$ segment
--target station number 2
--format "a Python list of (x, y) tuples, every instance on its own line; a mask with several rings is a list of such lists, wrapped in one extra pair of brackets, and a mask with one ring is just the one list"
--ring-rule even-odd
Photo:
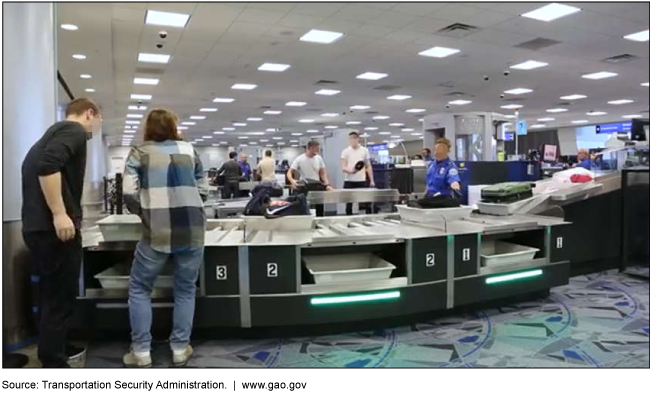
[(278, 276), (278, 267), (277, 263), (268, 263), (267, 266), (267, 277), (270, 278), (277, 278)]
[(431, 253), (432, 254), (426, 254), (426, 267), (431, 267), (435, 266), (435, 254)]
[(216, 268), (216, 280), (226, 280), (228, 279), (227, 270), (227, 266), (225, 265), (217, 265)]

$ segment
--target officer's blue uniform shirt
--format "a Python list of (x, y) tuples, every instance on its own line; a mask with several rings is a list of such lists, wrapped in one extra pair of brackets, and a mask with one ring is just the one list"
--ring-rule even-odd
[(592, 165), (592, 161), (588, 158), (579, 163), (578, 165), (577, 163), (577, 167), (581, 167), (586, 169), (591, 170)]
[(427, 195), (432, 196), (439, 192), (442, 195), (451, 195), (450, 185), (455, 182), (460, 182), (460, 179), (458, 169), (452, 160), (448, 158), (442, 161), (434, 160), (430, 162), (428, 169), (426, 178), (427, 182)]

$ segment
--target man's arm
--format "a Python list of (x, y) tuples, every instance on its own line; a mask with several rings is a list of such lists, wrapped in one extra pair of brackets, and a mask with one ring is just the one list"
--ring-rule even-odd
[(198, 153), (195, 150), (194, 153), (195, 164), (194, 173), (199, 193), (203, 202), (207, 200), (209, 192), (208, 189), (208, 182), (203, 172), (203, 166)]
[(375, 186), (373, 168), (371, 163), (368, 159), (366, 162), (366, 169), (370, 183), (370, 187), (374, 187)]
[(340, 163), (342, 171), (343, 172), (347, 174), (353, 174), (355, 173), (354, 169), (349, 169), (347, 159), (342, 157)]
[(330, 185), (330, 183), (327, 172), (325, 167), (322, 167), (319, 171), (319, 175), (321, 179), (322, 182), (327, 185), (327, 189), (330, 190), (334, 188)]
[(62, 198), (61, 175), (60, 171), (46, 176), (39, 176), (39, 181), (45, 200), (53, 216), (53, 222), (57, 236), (62, 241), (68, 241), (74, 238), (76, 230), (75, 229), (74, 224), (68, 215)]
[(137, 215), (142, 216), (140, 198), (139, 191), (140, 193), (140, 179), (139, 174), (141, 165), (139, 152), (136, 148), (132, 148), (127, 158), (125, 166), (123, 181), (123, 195), (125, 204), (130, 212)]

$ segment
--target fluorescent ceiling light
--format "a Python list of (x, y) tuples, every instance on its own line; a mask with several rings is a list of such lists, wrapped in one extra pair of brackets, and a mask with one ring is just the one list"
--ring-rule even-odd
[(523, 279), (530, 278), (543, 275), (543, 272), (540, 268), (535, 270), (527, 271), (515, 273), (506, 274), (497, 276), (489, 277), (485, 280), (486, 284), (494, 284), (504, 282), (515, 281)]
[(299, 107), (305, 106), (307, 104), (306, 102), (302, 102), (290, 101), (285, 104), (286, 106)]
[(222, 130), (227, 131), (233, 131), (236, 129), (233, 127), (223, 127)]
[(349, 121), (345, 123), (348, 125), (358, 125), (362, 123), (359, 121)]
[(501, 106), (502, 109), (518, 109), (523, 108), (523, 105), (515, 104), (511, 104), (507, 105)]
[(402, 137), (400, 136), (395, 136), (397, 135), (393, 136), (393, 134), (390, 138), (396, 139), (400, 139)]
[(273, 140), (281, 140), (284, 138), (282, 137), (272, 137)]
[(429, 57), (442, 58), (447, 57), (460, 52), (460, 50), (451, 48), (441, 47), (436, 46), (424, 51), (420, 52), (419, 51), (419, 55)]
[(548, 63), (531, 60), (525, 62), (514, 65), (510, 67), (511, 69), (526, 70), (530, 70), (547, 66), (549, 65)]
[(535, 124), (530, 126), (532, 127), (530, 128), (542, 128), (547, 127), (543, 124)]
[(89, 74), (82, 74), (81, 73), (80, 78), (85, 79), (90, 79), (93, 77)]
[(630, 40), (640, 42), (645, 42), (649, 41), (649, 30), (645, 30), (640, 32), (624, 36), (624, 38)]
[(306, 131), (308, 133), (317, 133), (320, 131), (315, 129), (311, 129)]
[(185, 126), (178, 126), (177, 129), (180, 130), (186, 130), (189, 128)]
[(641, 86), (648, 87), (649, 87), (649, 82), (644, 82), (646, 83), (641, 83)]
[(382, 73), (370, 72), (366, 72), (356, 76), (357, 79), (372, 80), (378, 80), (384, 78), (388, 76), (388, 74)]
[(378, 127), (365, 127), (364, 130), (368, 130), (370, 131), (374, 130), (378, 130)]
[(272, 147), (275, 145), (270, 144), (268, 144), (264, 146), (268, 147)]
[(130, 105), (128, 106), (128, 110), (141, 110), (143, 111), (147, 109), (147, 107), (146, 106)]
[(551, 109), (547, 109), (546, 112), (551, 113), (559, 113), (566, 112), (569, 110), (565, 108), (553, 108)]
[(331, 96), (336, 95), (340, 93), (340, 90), (326, 89), (322, 89), (317, 91), (316, 90), (315, 94), (322, 95)]
[(603, 72), (599, 72), (588, 74), (582, 75), (582, 78), (587, 79), (593, 80), (597, 80), (609, 78), (617, 76), (619, 74), (615, 73), (606, 71), (601, 71)]
[(213, 134), (217, 135), (221, 135), (226, 134), (222, 131), (214, 131)]
[(249, 132), (248, 135), (255, 136), (261, 136), (266, 134), (263, 132)]
[(264, 112), (264, 114), (271, 115), (278, 115), (282, 113), (282, 111), (272, 110), (268, 110)]
[(570, 123), (577, 124), (585, 124), (589, 122), (588, 120), (575, 120)]
[(631, 119), (640, 118), (644, 117), (643, 116), (639, 114), (635, 114), (633, 115), (626, 115), (622, 116), (622, 118)]
[(260, 139), (260, 142), (265, 143), (265, 142), (269, 142), (269, 140), (267, 139)]
[(203, 142), (204, 140), (200, 138), (195, 139), (196, 142)]
[(418, 133), (413, 133), (410, 135), (415, 136), (421, 136), (424, 134)]
[(370, 137), (370, 134), (366, 133), (363, 134), (359, 136), (365, 138)]
[(337, 113), (324, 113), (320, 115), (323, 117), (337, 117), (340, 115)]
[(572, 94), (574, 95), (569, 95), (560, 97), (560, 99), (565, 100), (577, 100), (587, 98), (587, 96), (586, 95), (576, 94)]
[(185, 27), (189, 19), (190, 15), (186, 14), (166, 12), (152, 10), (148, 10), (146, 15), (145, 22), (148, 25), (164, 26), (173, 27), (177, 27), (181, 28)]
[(389, 126), (397, 127), (401, 127), (405, 125), (402, 123), (390, 123)]
[(343, 33), (312, 29), (300, 38), (300, 41), (327, 44), (333, 43), (343, 37), (344, 35)]
[(202, 108), (198, 111), (203, 112), (216, 112), (219, 110), (216, 108)]
[(60, 27), (65, 30), (74, 31), (78, 30), (78, 26), (71, 24), (61, 24)]
[(129, 129), (125, 129), (124, 132), (125, 133), (129, 134), (133, 134), (136, 133), (136, 130)]
[(504, 115), (505, 118), (512, 119), (516, 118), (518, 116), (512, 115)]
[(255, 117), (254, 117), (247, 118), (247, 121), (256, 122), (262, 121), (263, 119), (264, 118)]
[(258, 86), (254, 84), (237, 83), (233, 85), (232, 84), (231, 89), (236, 90), (252, 90), (256, 88)]
[(515, 95), (519, 95), (533, 92), (533, 90), (532, 89), (524, 88), (517, 88), (509, 90), (508, 90), (503, 93)]
[(381, 120), (390, 119), (390, 116), (382, 115), (378, 115), (380, 116), (374, 116), (373, 119), (377, 120)]
[(243, 127), (247, 126), (247, 123), (236, 122), (232, 124), (234, 125), (232, 126), (239, 127)]
[(541, 118), (536, 120), (540, 122), (545, 122), (554, 121), (557, 119), (549, 117), (547, 118)]
[(187, 122), (183, 122), (180, 124), (188, 126), (193, 125), (197, 125), (195, 124), (197, 123), (193, 122), (185, 121)]
[(277, 145), (279, 146), (283, 146), (286, 144), (283, 142), (278, 142)]
[(315, 121), (312, 119), (300, 119), (299, 122), (302, 123), (312, 123)]
[(171, 56), (170, 55), (162, 54), (140, 53), (139, 53), (138, 57), (138, 61), (141, 62), (156, 63), (160, 63), (165, 64), (169, 62)]
[(195, 120), (202, 120), (206, 119), (206, 116), (190, 116), (190, 119)]
[(293, 143), (297, 143), (300, 141), (298, 140), (291, 140), (288, 142)]
[(621, 105), (625, 104), (634, 103), (634, 101), (629, 99), (619, 99), (621, 100), (617, 100), (609, 101), (608, 104), (615, 105)]
[(269, 132), (274, 132), (277, 130), (274, 128), (267, 128), (266, 131)]
[(405, 132), (411, 132), (415, 130), (412, 128), (404, 128), (400, 131)]
[(523, 17), (529, 18), (545, 22), (549, 22), (578, 12), (582, 9), (558, 3), (552, 3), (540, 8), (536, 9), (532, 11), (521, 15)]
[(218, 98), (218, 97), (214, 99), (213, 98), (213, 102), (218, 103), (231, 103), (235, 101), (235, 99), (229, 98)]
[(221, 141), (220, 144), (228, 144), (228, 142), (226, 141)]
[(586, 115), (591, 116), (600, 116), (608, 114), (606, 113), (608, 112), (598, 111), (594, 111), (586, 113)]
[(131, 94), (130, 97), (133, 100), (148, 100), (152, 99), (152, 95), (148, 94)]
[(158, 78), (147, 78), (135, 77), (133, 81), (134, 84), (143, 85), (156, 85), (160, 82)]
[(426, 111), (425, 109), (413, 108), (414, 109), (409, 109), (405, 111), (408, 113), (421, 113)]
[(293, 133), (290, 135), (295, 136), (301, 136), (304, 134), (300, 133)]
[(338, 127), (339, 126), (329, 125), (324, 127), (326, 129), (337, 129)]
[(86, 59), (86, 56), (82, 54), (73, 54), (72, 56), (73, 58), (78, 60), (82, 60)]
[(290, 65), (286, 64), (268, 63), (264, 63), (257, 69), (261, 71), (278, 72), (282, 72), (290, 68)]
[(250, 145), (256, 145), (259, 143), (255, 142), (249, 142)]
[(449, 105), (466, 105), (472, 103), (472, 101), (466, 100), (456, 100), (448, 102)]
[(140, 121), (134, 120), (128, 120), (124, 123), (127, 124), (140, 124)]
[(411, 98), (411, 96), (407, 95), (395, 95), (387, 97), (387, 99), (394, 100), (405, 100)]
[(212, 139), (212, 136), (202, 136), (203, 139)]
[(239, 136), (238, 139), (245, 140), (250, 138), (247, 136)]
[(129, 118), (141, 118), (144, 116), (141, 114), (127, 114), (126, 117)]
[(364, 110), (369, 109), (372, 107), (365, 105), (353, 105), (355, 106), (351, 106), (350, 109), (355, 110)]
[(91, 93), (96, 91), (95, 89), (91, 88), (86, 88), (85, 90), (86, 92), (90, 92)]

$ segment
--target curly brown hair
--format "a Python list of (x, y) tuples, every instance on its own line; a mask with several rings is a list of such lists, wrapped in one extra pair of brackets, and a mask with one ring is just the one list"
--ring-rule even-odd
[(178, 117), (174, 112), (164, 109), (154, 109), (147, 116), (144, 126), (144, 141), (149, 141), (162, 142), (168, 140), (181, 140), (180, 136), (179, 136), (177, 127)]

